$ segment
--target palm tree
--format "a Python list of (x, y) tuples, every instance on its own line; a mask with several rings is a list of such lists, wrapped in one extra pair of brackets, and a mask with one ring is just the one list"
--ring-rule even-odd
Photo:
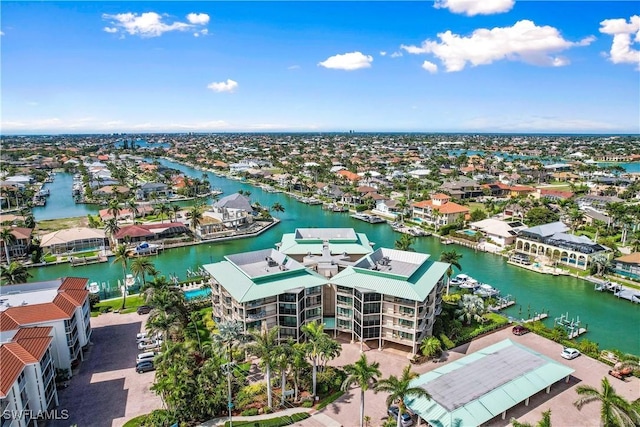
[(12, 261), (11, 263), (6, 266), (0, 266), (0, 277), (6, 281), (6, 284), (12, 284), (27, 283), (28, 278), (32, 277), (26, 268), (20, 263), (16, 261)]
[(200, 224), (203, 217), (203, 212), (202, 205), (198, 204), (194, 204), (191, 208), (189, 212), (190, 214), (190, 226), (193, 231), (195, 231)]
[(324, 331), (324, 325), (317, 322), (313, 322), (305, 324), (300, 328), (305, 335), (307, 340), (307, 345), (308, 355), (312, 361), (313, 368), (312, 373), (312, 396), (316, 397), (317, 375), (317, 367), (320, 356), (322, 352), (322, 347), (325, 341), (330, 338)]
[(294, 343), (291, 349), (289, 357), (291, 369), (292, 369), (294, 386), (294, 401), (298, 401), (299, 389), (300, 377), (300, 373), (309, 366), (309, 364), (306, 359), (307, 351), (305, 343)]
[(126, 206), (131, 212), (134, 221), (140, 211), (139, 210), (137, 206), (136, 200), (134, 198), (132, 198), (128, 200), (127, 199)]
[(601, 402), (601, 425), (608, 427), (632, 427), (640, 424), (640, 406), (637, 402), (631, 403), (622, 397), (618, 395), (605, 377), (601, 381), (602, 388), (602, 392), (589, 385), (584, 385), (576, 387), (576, 391), (581, 397), (573, 403), (580, 410), (585, 405), (594, 402)]
[(164, 221), (165, 217), (168, 217), (168, 215), (171, 210), (171, 208), (165, 203), (161, 203), (156, 209), (160, 218), (162, 224)]
[(272, 409), (271, 370), (275, 363), (275, 359), (278, 346), (278, 341), (279, 327), (277, 326), (270, 329), (263, 328), (260, 332), (251, 330), (250, 335), (253, 340), (253, 342), (247, 346), (248, 352), (253, 354), (261, 359), (261, 363), (265, 370), (265, 375), (267, 383), (267, 406)]
[(431, 399), (430, 394), (423, 388), (411, 385), (412, 380), (419, 376), (416, 372), (411, 372), (411, 366), (407, 365), (404, 369), (400, 378), (392, 375), (385, 379), (379, 381), (375, 387), (374, 392), (385, 392), (390, 394), (386, 400), (386, 405), (389, 406), (396, 402), (398, 406), (398, 412), (397, 427), (401, 427), (401, 423), (402, 415), (406, 409), (404, 401), (409, 397)]
[[(543, 412), (542, 415), (543, 418), (536, 424), (536, 427), (552, 427), (551, 420), (551, 409)], [(519, 422), (514, 418), (510, 420), (512, 427), (535, 427), (529, 423), (523, 423)]]
[(435, 337), (431, 336), (431, 337), (426, 338), (421, 342), (420, 349), (423, 355), (429, 358), (433, 357), (442, 351), (442, 345), (439, 339)]
[(276, 212), (284, 212), (285, 210), (285, 209), (279, 202), (275, 202), (271, 207), (271, 211), (272, 210)]
[(353, 364), (348, 365), (343, 368), (348, 375), (341, 387), (343, 391), (347, 391), (355, 382), (361, 389), (360, 398), (360, 427), (364, 427), (364, 415), (365, 401), (364, 399), (365, 391), (377, 382), (377, 377), (381, 375), (378, 362), (368, 363), (366, 356), (363, 352), (357, 361)]
[(395, 245), (394, 245), (396, 249), (404, 251), (411, 251), (411, 252), (415, 251), (412, 247), (413, 243), (415, 243), (415, 237), (411, 235), (407, 234), (401, 234), (403, 235), (399, 239), (395, 241)]
[(181, 206), (177, 204), (173, 204), (172, 206), (171, 204), (171, 211), (173, 212), (174, 216), (174, 221), (177, 222), (178, 218), (178, 214), (182, 208), (181, 207)]
[(17, 240), (11, 228), (7, 227), (0, 230), (0, 241), (3, 243), (6, 260), (7, 265), (11, 264), (10, 259), (9, 246), (14, 245)]
[(115, 257), (111, 264), (120, 263), (122, 267), (123, 273), (123, 279), (124, 281), (122, 291), (123, 296), (123, 300), (121, 309), (125, 309), (127, 291), (126, 284), (126, 271), (128, 264), (129, 254), (129, 250), (127, 246), (123, 244), (121, 244), (114, 249), (113, 254)]
[(144, 289), (146, 286), (146, 274), (152, 275), (157, 272), (154, 265), (152, 261), (147, 258), (143, 257), (138, 257), (133, 260), (131, 264), (131, 272), (137, 277), (142, 277), (143, 287)]
[(470, 325), (473, 319), (477, 322), (482, 322), (483, 318), (482, 316), (486, 310), (482, 298), (476, 295), (464, 294), (459, 302), (459, 309), (455, 313), (459, 321), (466, 321), (466, 325)]
[(115, 236), (120, 230), (120, 228), (115, 218), (111, 218), (106, 222), (104, 227), (105, 231), (106, 234), (110, 236), (113, 244), (116, 245), (117, 243)]
[(288, 368), (292, 365), (290, 358), (293, 351), (293, 345), (296, 343), (290, 338), (289, 340), (281, 343), (277, 346), (275, 351), (276, 355), (274, 359), (276, 367), (280, 370), (281, 376), (281, 407), (284, 407), (285, 403), (286, 393), (287, 378), (287, 374)]
[(218, 333), (213, 335), (212, 336), (212, 340), (220, 345), (227, 350), (228, 357), (226, 370), (228, 386), (228, 407), (230, 421), (232, 414), (232, 400), (231, 377), (232, 351), (232, 346), (244, 340), (244, 328), (241, 323), (234, 321), (225, 321), (218, 323)]
[(118, 216), (121, 211), (120, 205), (118, 200), (117, 199), (113, 199), (109, 201), (107, 212), (113, 216), (117, 224), (117, 222)]
[(461, 272), (461, 265), (459, 261), (463, 256), (462, 254), (458, 254), (454, 249), (450, 251), (445, 251), (441, 254), (440, 259), (441, 262), (450, 263), (449, 267), (447, 270), (448, 281), (447, 282), (447, 296), (449, 293), (449, 285), (450, 279), (453, 273), (453, 265)]

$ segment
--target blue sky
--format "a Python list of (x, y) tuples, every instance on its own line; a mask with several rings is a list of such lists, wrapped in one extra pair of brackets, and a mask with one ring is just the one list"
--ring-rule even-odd
[(637, 2), (473, 0), (439, 0), (435, 2), (143, 2), (1, 2), (1, 130), (3, 134), (50, 133), (288, 131), (360, 131), (640, 133), (640, 7)]

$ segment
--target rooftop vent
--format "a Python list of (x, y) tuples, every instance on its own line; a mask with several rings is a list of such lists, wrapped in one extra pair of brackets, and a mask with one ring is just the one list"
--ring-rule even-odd
[(278, 264), (274, 259), (269, 256), (268, 255), (265, 259), (266, 263), (267, 262), (269, 267), (274, 267), (278, 265)]

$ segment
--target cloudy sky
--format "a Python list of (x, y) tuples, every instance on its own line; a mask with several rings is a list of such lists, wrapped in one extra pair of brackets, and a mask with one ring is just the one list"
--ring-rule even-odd
[(360, 131), (640, 133), (640, 7), (633, 1), (606, 1), (439, 0), (435, 1), (390, 2), (168, 2), (1, 2), (1, 133), (19, 133), (295, 131)]

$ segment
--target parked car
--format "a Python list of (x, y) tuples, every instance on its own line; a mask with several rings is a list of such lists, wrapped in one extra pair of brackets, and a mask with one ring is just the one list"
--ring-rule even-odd
[(141, 332), (136, 335), (136, 341), (139, 342), (142, 340), (149, 338), (148, 337), (148, 333), (146, 332)]
[(161, 346), (162, 342), (162, 340), (155, 340), (151, 341), (144, 341), (139, 343), (138, 346), (138, 350), (150, 350), (155, 349)]
[(561, 354), (561, 357), (570, 360), (580, 356), (580, 351), (574, 348), (564, 348)]
[(530, 330), (524, 326), (522, 325), (517, 325), (512, 328), (512, 332), (513, 334), (518, 336), (523, 335), (530, 332)]
[(136, 365), (143, 361), (150, 361), (152, 362), (155, 356), (160, 354), (160, 353), (152, 351), (146, 351), (148, 352), (141, 353), (137, 355), (136, 360)]
[[(413, 420), (409, 414), (407, 413), (403, 413), (401, 419), (401, 423), (399, 424), (403, 427), (408, 427), (413, 425)], [(397, 421), (398, 417), (399, 410), (397, 406), (392, 406), (388, 408), (388, 413), (393, 419)]]
[(145, 332), (143, 333), (138, 333), (137, 335), (136, 342), (137, 344), (142, 343), (149, 343), (153, 341), (160, 340), (162, 340), (162, 334), (156, 333), (158, 334), (149, 335)]
[(142, 373), (155, 370), (155, 367), (153, 361), (143, 361), (139, 363), (138, 363), (136, 367), (136, 371), (139, 373)]
[(152, 309), (151, 307), (147, 305), (142, 305), (144, 306), (139, 306), (137, 309), (137, 314), (141, 315), (146, 314), (148, 314), (151, 310)]

